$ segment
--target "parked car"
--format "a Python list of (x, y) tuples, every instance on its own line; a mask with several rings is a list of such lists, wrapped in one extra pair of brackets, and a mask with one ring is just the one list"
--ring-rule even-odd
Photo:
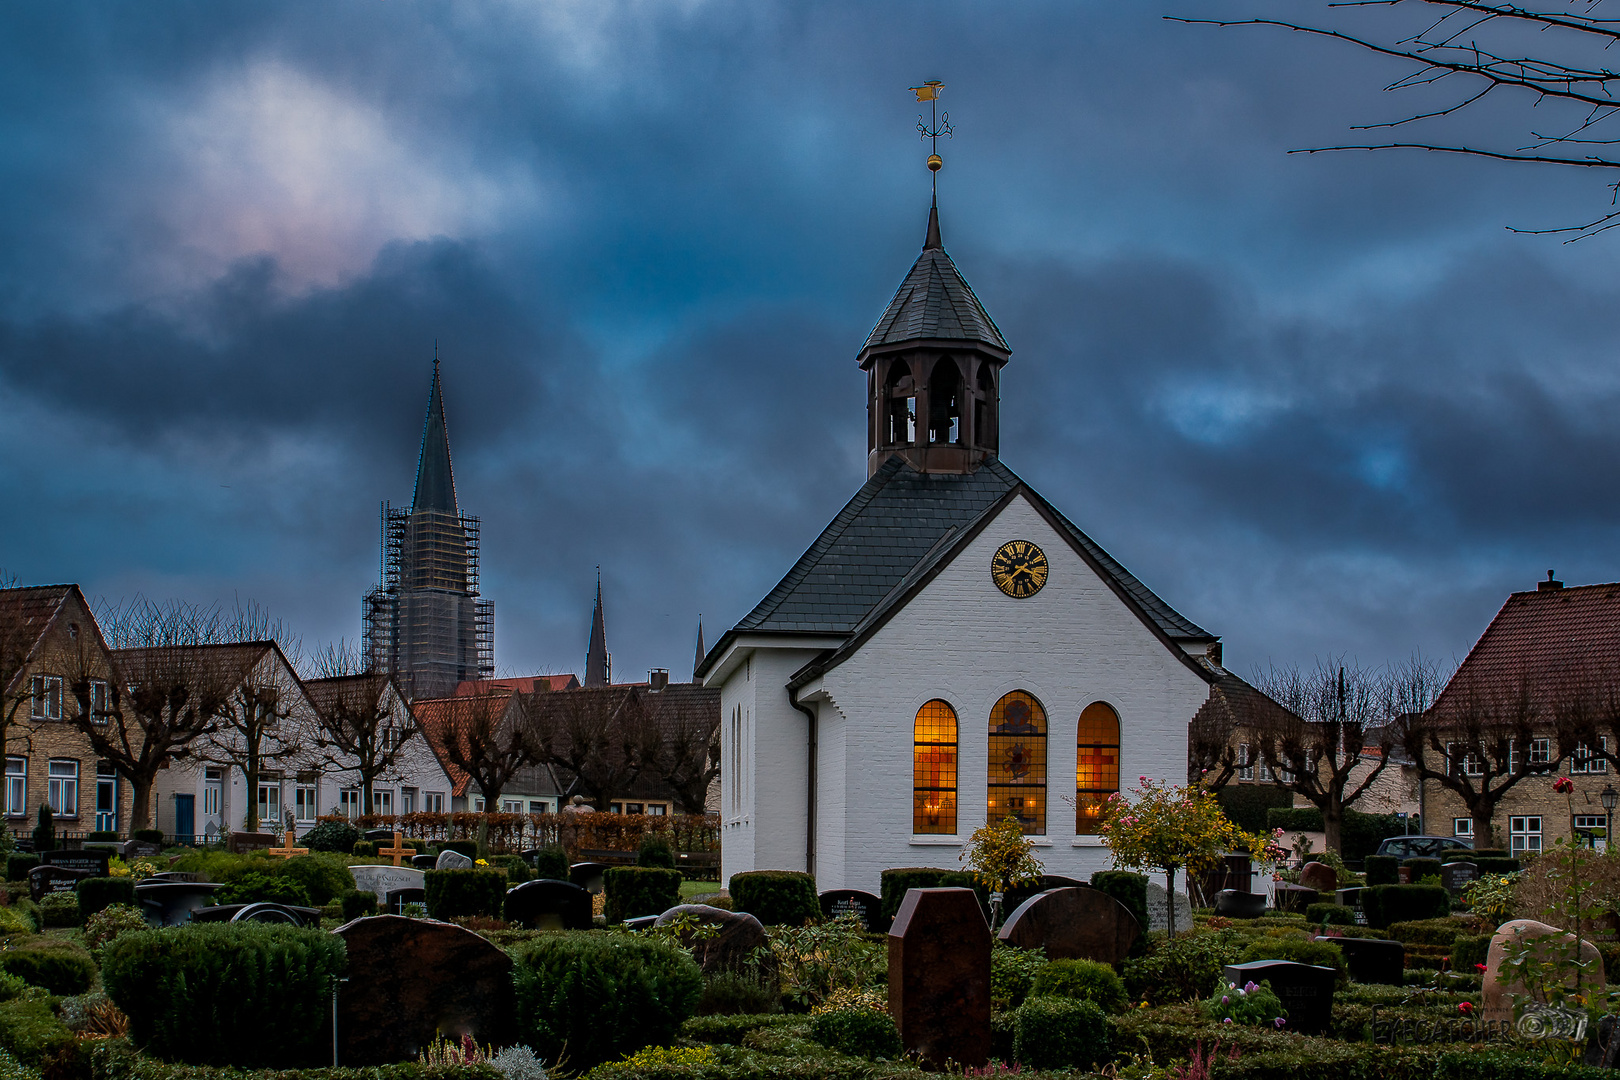
[(1473, 850), (1471, 842), (1461, 838), (1414, 835), (1385, 838), (1380, 844), (1375, 854), (1379, 856), (1393, 856), (1400, 859), (1415, 858), (1439, 858), (1443, 860), (1452, 852)]

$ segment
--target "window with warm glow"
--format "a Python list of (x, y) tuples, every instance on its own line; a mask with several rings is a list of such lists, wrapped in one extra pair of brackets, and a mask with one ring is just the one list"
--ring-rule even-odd
[(1026, 835), (1044, 835), (1046, 831), (1047, 722), (1044, 708), (1033, 696), (1023, 691), (1014, 691), (1002, 697), (995, 705), (990, 715), (987, 808), (989, 820), (1000, 820), (1011, 814), (1018, 817)]
[(1116, 712), (1106, 703), (1094, 702), (1081, 713), (1078, 724), (1077, 746), (1076, 835), (1093, 835), (1099, 832), (1108, 798), (1119, 790), (1120, 725)]
[(917, 713), (914, 726), (914, 796), (913, 829), (915, 834), (954, 834), (956, 830), (957, 804), (957, 752), (958, 722), (955, 712), (947, 702), (935, 699), (924, 704)]

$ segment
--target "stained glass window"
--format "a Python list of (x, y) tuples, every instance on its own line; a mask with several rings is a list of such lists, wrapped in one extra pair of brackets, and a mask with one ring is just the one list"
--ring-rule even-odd
[(1076, 835), (1091, 835), (1099, 832), (1107, 799), (1119, 789), (1120, 726), (1117, 714), (1108, 704), (1097, 702), (1085, 707), (1078, 721), (1077, 752)]
[(987, 810), (990, 820), (999, 820), (1012, 813), (1019, 819), (1026, 835), (1044, 835), (1046, 831), (1047, 721), (1043, 707), (1033, 696), (1023, 691), (1014, 691), (1000, 698), (990, 713)]
[(917, 712), (914, 728), (914, 797), (913, 830), (915, 834), (955, 834), (957, 811), (957, 752), (958, 724), (955, 712), (948, 703), (936, 699), (925, 703)]

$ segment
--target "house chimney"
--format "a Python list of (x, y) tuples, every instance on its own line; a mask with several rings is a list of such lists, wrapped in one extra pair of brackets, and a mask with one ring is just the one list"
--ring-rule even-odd
[(649, 673), (649, 689), (652, 691), (660, 691), (668, 687), (669, 681), (669, 674), (667, 669), (652, 669)]
[(1563, 587), (1563, 582), (1554, 578), (1554, 570), (1549, 570), (1547, 576), (1547, 580), (1538, 582), (1538, 591), (1550, 591), (1561, 590)]

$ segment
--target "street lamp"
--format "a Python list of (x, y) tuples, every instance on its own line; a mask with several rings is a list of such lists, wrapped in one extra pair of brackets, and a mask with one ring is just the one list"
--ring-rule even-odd
[(1606, 785), (1599, 797), (1606, 814), (1605, 841), (1605, 849), (1609, 848), (1612, 832), (1612, 823), (1613, 813), (1616, 807), (1620, 802), (1620, 794), (1611, 783)]

